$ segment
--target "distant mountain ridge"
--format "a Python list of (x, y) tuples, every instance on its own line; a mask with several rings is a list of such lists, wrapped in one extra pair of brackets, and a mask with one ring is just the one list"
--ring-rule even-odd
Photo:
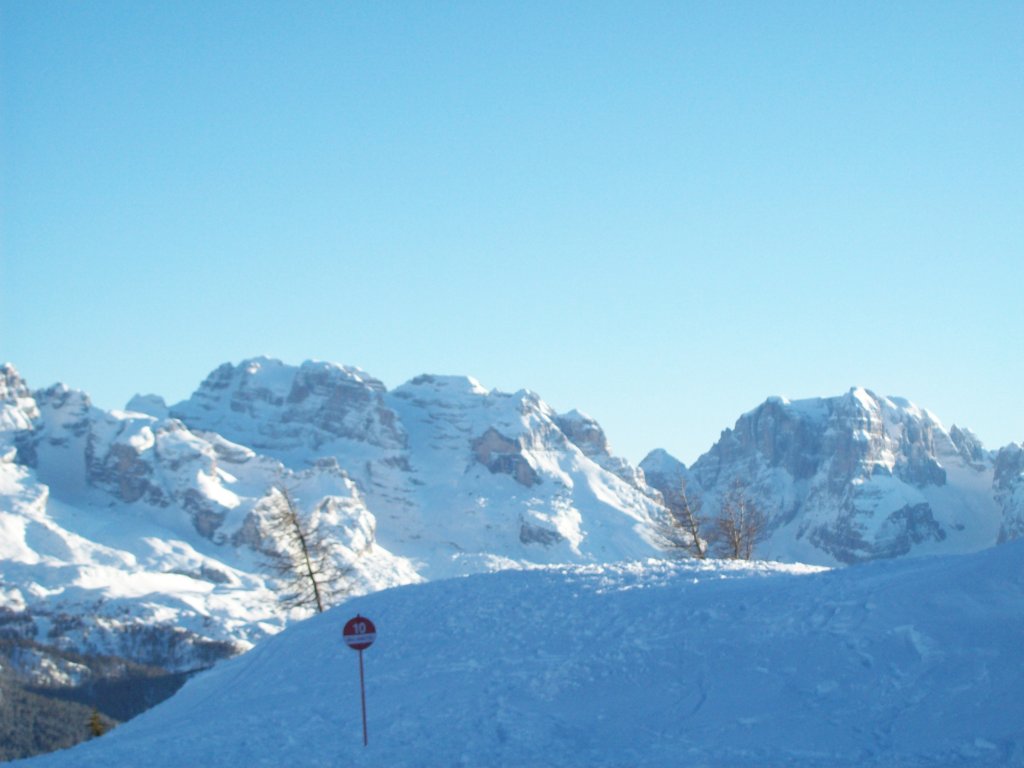
[(986, 451), (972, 432), (955, 426), (947, 432), (933, 415), (901, 398), (879, 396), (860, 387), (838, 397), (792, 401), (774, 397), (746, 414), (688, 469), (663, 451), (653, 452), (639, 464), (650, 484), (672, 499), (685, 481), (688, 493), (714, 515), (725, 492), (737, 481), (768, 518), (768, 538), (757, 550), (762, 557), (830, 564), (845, 564), (909, 554), (974, 551), (1022, 535), (1022, 447), (1013, 444), (998, 451)]
[[(600, 427), (576, 412), (559, 417), (538, 395), (525, 389), (512, 394), (486, 389), (471, 377), (421, 375), (389, 392), (378, 380), (356, 368), (309, 360), (296, 368), (263, 357), (219, 367), (188, 400), (170, 407), (170, 415), (203, 434), (215, 433), (282, 462), (294, 471), (323, 459), (336, 460), (355, 483), (375, 517), (395, 522), (378, 528), (380, 544), (415, 559), (428, 577), (474, 572), (494, 558), (538, 562), (574, 562), (657, 555), (658, 549), (651, 532), (662, 511), (652, 488), (639, 487), (623, 462), (612, 458)], [(597, 529), (583, 532), (581, 514), (601, 521)], [(577, 426), (585, 421), (591, 428), (585, 440)], [(599, 531), (608, 529), (616, 539), (614, 545)]]
[(176, 671), (195, 669), (239, 652), (294, 617), (278, 609), (267, 576), (260, 570), (258, 549), (275, 546), (265, 515), (272, 486), (288, 486), (304, 513), (318, 520), (336, 543), (336, 557), (350, 572), (353, 595), (422, 580), (540, 562), (600, 562), (658, 556), (656, 518), (664, 512), (654, 498), (597, 463), (617, 467), (600, 438), (584, 452), (559, 428), (558, 417), (536, 394), (491, 392), (467, 377), (421, 376), (390, 392), (360, 370), (317, 361), (295, 366), (258, 358), (216, 369), (189, 400), (168, 408), (158, 395), (132, 398), (132, 410), (107, 412), (93, 406), (85, 394), (61, 385), (31, 391), (11, 365), (0, 367), (0, 633), (40, 644), (119, 657)]
[(470, 377), (422, 375), (392, 390), (359, 368), (311, 360), (294, 367), (266, 357), (214, 369), (188, 400), (169, 406), (157, 395), (136, 396), (125, 411), (102, 411), (84, 394), (60, 384), (32, 391), (11, 365), (0, 367), (0, 633), (88, 653), (119, 656), (174, 671), (195, 669), (239, 652), (300, 614), (285, 615), (274, 603), (272, 585), (258, 567), (258, 550), (275, 544), (264, 515), (272, 486), (290, 487), (304, 513), (316, 518), (337, 542), (336, 558), (351, 571), (353, 595), (419, 581), (534, 564), (596, 563), (664, 557), (669, 510), (685, 480), (690, 495), (712, 516), (726, 489), (737, 479), (769, 518), (769, 537), (755, 551), (758, 557), (832, 565), (909, 554), (974, 551), (1024, 534), (1024, 451), (1018, 444), (988, 452), (969, 431), (955, 427), (947, 432), (932, 415), (906, 401), (855, 389), (840, 397), (798, 401), (773, 398), (742, 416), (694, 466), (686, 467), (663, 451), (652, 452), (637, 468), (613, 454), (600, 424), (579, 411), (557, 414), (535, 393), (490, 391)]

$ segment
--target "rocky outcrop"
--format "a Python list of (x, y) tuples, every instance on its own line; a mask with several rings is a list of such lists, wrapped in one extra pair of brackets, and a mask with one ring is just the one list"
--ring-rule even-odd
[(521, 485), (529, 487), (540, 483), (540, 478), (524, 454), (523, 438), (509, 439), (492, 427), (471, 443), (474, 458), (492, 473), (509, 475)]
[(529, 522), (523, 519), (520, 524), (520, 542), (527, 545), (540, 545), (546, 547), (550, 547), (562, 543), (566, 538), (556, 530)]

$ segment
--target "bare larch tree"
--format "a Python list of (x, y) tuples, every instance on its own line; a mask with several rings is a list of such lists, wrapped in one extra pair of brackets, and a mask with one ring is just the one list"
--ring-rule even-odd
[(765, 538), (767, 521), (765, 515), (749, 500), (744, 484), (737, 480), (726, 493), (722, 500), (720, 512), (715, 521), (715, 540), (720, 554), (726, 558), (750, 560), (757, 544)]
[(708, 541), (702, 535), (706, 520), (701, 515), (702, 502), (699, 498), (690, 499), (687, 492), (685, 479), (681, 483), (679, 497), (671, 500), (666, 494), (666, 502), (669, 512), (669, 522), (666, 534), (672, 548), (684, 550), (697, 559), (706, 559), (708, 551)]
[(279, 600), (285, 608), (303, 607), (314, 609), (319, 613), (324, 611), (332, 599), (346, 592), (346, 581), (349, 571), (338, 566), (332, 555), (333, 544), (310, 518), (302, 515), (291, 493), (284, 486), (275, 486), (264, 502), (263, 519), (272, 535), (261, 550), (265, 567), (276, 579), (280, 587)]

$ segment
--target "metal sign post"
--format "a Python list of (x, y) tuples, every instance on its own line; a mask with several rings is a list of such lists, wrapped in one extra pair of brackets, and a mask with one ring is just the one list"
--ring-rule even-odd
[(363, 740), (364, 746), (368, 746), (366, 706), (363, 659), (362, 652), (373, 643), (376, 638), (376, 628), (372, 621), (357, 614), (357, 616), (349, 620), (343, 628), (343, 638), (346, 644), (359, 653), (359, 672), (362, 712)]

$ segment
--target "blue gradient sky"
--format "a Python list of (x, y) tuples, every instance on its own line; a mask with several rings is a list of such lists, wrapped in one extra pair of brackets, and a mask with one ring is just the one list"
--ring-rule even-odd
[(102, 407), (120, 407), (136, 391), (182, 400), (216, 364), (264, 353), (296, 364), (309, 357), (359, 365), (392, 387), (422, 372), (472, 374), (488, 387), (535, 390), (559, 411), (577, 407), (601, 421), (616, 451), (635, 461), (660, 446), (691, 462), (740, 414), (774, 393), (794, 398), (840, 394), (855, 385), (907, 397), (951, 423), (972, 427), (990, 447), (1024, 439), (1024, 2), (418, 3), (0, 2), (0, 350), (37, 388), (59, 380), (87, 391)]

